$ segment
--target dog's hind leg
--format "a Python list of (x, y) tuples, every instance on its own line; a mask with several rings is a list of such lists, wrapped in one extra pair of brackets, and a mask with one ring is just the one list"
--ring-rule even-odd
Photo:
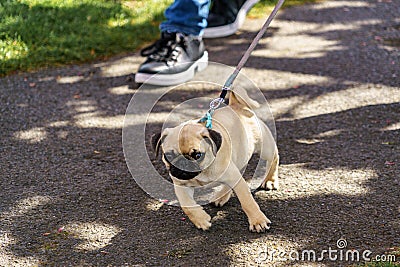
[(279, 155), (276, 153), (272, 160), (268, 160), (266, 176), (263, 182), (260, 187), (266, 190), (275, 190), (279, 189), (278, 167), (279, 163)]
[(266, 190), (274, 190), (279, 189), (278, 167), (279, 163), (279, 157), (278, 150), (273, 137), (266, 125), (262, 123), (261, 125), (262, 129), (263, 138), (262, 139), (263, 142), (261, 148), (260, 155), (262, 159), (267, 161), (266, 171), (265, 178), (263, 182), (260, 187)]
[(217, 188), (219, 189), (215, 191), (215, 195), (213, 197), (212, 201), (216, 207), (221, 207), (228, 202), (233, 193), (232, 189), (227, 185), (223, 184), (222, 183), (221, 188)]

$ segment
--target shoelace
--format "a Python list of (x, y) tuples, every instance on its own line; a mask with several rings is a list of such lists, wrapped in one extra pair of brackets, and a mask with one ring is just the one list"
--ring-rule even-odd
[(163, 38), (159, 40), (158, 40), (153, 44), (145, 48), (141, 51), (141, 55), (145, 57), (150, 57), (150, 58), (159, 62), (165, 62), (167, 63), (171, 61), (176, 62), (178, 57), (180, 53), (180, 51), (176, 49), (179, 45), (183, 45), (184, 39), (183, 37), (179, 36), (178, 35), (176, 39), (169, 39)]

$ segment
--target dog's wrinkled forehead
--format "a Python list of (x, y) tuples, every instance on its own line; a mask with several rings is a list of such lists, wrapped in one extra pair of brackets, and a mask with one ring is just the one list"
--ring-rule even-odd
[(200, 150), (200, 146), (202, 141), (204, 137), (208, 135), (208, 131), (205, 127), (201, 125), (191, 124), (185, 124), (174, 128), (166, 129), (166, 137), (163, 143), (163, 147), (164, 151), (167, 150), (174, 150), (181, 154), (190, 154), (195, 149)]
[(208, 134), (207, 130), (204, 126), (200, 125), (185, 125), (182, 129), (180, 133), (179, 143), (179, 147), (181, 151), (182, 154), (187, 154), (191, 153), (193, 149), (197, 149), (198, 151), (202, 150), (200, 146), (202, 141), (204, 140), (204, 136)]

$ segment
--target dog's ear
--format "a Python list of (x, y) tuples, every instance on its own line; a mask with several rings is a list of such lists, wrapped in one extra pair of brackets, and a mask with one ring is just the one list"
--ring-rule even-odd
[(157, 157), (159, 153), (160, 146), (162, 142), (165, 137), (166, 136), (161, 136), (161, 132), (156, 134), (155, 134), (151, 136), (151, 141), (152, 147), (155, 152), (156, 156)]
[(216, 131), (212, 130), (213, 129), (208, 129), (209, 135), (212, 141), (215, 143), (217, 149), (217, 153), (220, 148), (222, 144), (222, 138), (221, 134)]

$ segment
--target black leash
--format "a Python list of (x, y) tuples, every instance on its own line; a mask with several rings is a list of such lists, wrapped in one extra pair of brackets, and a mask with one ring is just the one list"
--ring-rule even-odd
[(215, 99), (210, 102), (210, 107), (205, 116), (198, 122), (206, 122), (206, 127), (210, 129), (212, 128), (212, 116), (214, 112), (224, 101), (228, 91), (230, 90), (233, 83), (237, 77), (239, 73), (245, 64), (258, 43), (266, 31), (270, 24), (273, 19), (283, 4), (285, 0), (279, 0), (273, 10), (260, 30), (244, 54), (236, 67), (234, 71), (228, 78), (225, 83), (223, 87), (219, 97)]

